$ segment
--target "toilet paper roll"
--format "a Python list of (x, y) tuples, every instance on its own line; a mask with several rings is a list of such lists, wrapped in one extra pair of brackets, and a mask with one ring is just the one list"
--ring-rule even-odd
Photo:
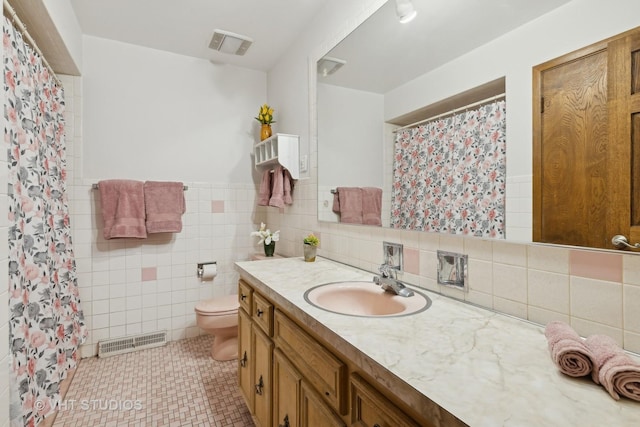
[(209, 264), (203, 266), (203, 275), (200, 279), (201, 282), (208, 282), (213, 281), (217, 274), (217, 264)]

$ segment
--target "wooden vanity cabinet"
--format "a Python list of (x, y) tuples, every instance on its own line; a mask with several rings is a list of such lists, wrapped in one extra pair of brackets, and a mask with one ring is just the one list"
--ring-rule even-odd
[(262, 427), (266, 427), (271, 426), (272, 416), (272, 365), (273, 343), (260, 329), (256, 328), (254, 323), (252, 330), (252, 343), (254, 359), (254, 414), (257, 424)]
[(257, 424), (261, 427), (342, 427), (350, 426), (369, 427), (414, 427), (431, 424), (416, 422), (387, 398), (384, 391), (371, 385), (360, 375), (358, 366), (351, 360), (336, 356), (334, 348), (311, 335), (314, 331), (305, 328), (293, 320), (282, 310), (242, 280), (239, 282), (239, 298), (246, 295), (239, 311), (239, 383), (244, 398)]
[(351, 378), (351, 426), (366, 427), (421, 427), (415, 422), (405, 414), (385, 397), (357, 374), (353, 374)]
[(240, 390), (251, 413), (254, 413), (253, 374), (254, 358), (251, 343), (252, 336), (251, 333), (252, 324), (250, 316), (241, 308), (238, 312), (238, 354), (239, 358), (238, 371), (238, 375)]
[(275, 348), (273, 358), (274, 367), (273, 374), (273, 381), (274, 385), (273, 390), (274, 426), (283, 427), (297, 427), (300, 425), (298, 416), (299, 414), (298, 410), (300, 399), (300, 390), (302, 377), (280, 350)]
[[(252, 289), (244, 282), (240, 280), (239, 287), (239, 294), (240, 308), (238, 312), (238, 325), (239, 329), (238, 348), (239, 363), (238, 368), (239, 385), (244, 399), (258, 426), (263, 427), (272, 427), (272, 381), (273, 373), (272, 369), (273, 343), (268, 333), (272, 324), (273, 306), (265, 300), (254, 294)], [(251, 309), (248, 313), (247, 308)]]

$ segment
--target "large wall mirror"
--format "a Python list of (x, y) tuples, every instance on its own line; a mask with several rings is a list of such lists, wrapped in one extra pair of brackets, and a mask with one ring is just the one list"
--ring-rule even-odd
[[(398, 20), (395, 0), (389, 0), (343, 40), (319, 59), (317, 65), (318, 211), (318, 221), (341, 222), (334, 203), (336, 188), (344, 187), (379, 188), (382, 192), (380, 224), (384, 227), (401, 228), (391, 219), (396, 129), (430, 117), (457, 113), (461, 107), (486, 104), (506, 95), (506, 112), (524, 105), (530, 122), (530, 81), (527, 93), (510, 97), (508, 70), (500, 67), (480, 67), (488, 70), (463, 69), (467, 77), (452, 76), (451, 85), (434, 84), (430, 89), (428, 83), (414, 83), (428, 80), (431, 74), (438, 74), (440, 67), (565, 4), (570, 0), (545, 0), (533, 2), (526, 0), (489, 0), (481, 2), (465, 0), (412, 0), (418, 14), (414, 21), (402, 25)], [(504, 235), (494, 237), (515, 241), (531, 241), (531, 140), (511, 142), (507, 132), (506, 151), (506, 191), (507, 219)], [(527, 150), (526, 158), (517, 154)], [(509, 208), (516, 214), (509, 218)]]

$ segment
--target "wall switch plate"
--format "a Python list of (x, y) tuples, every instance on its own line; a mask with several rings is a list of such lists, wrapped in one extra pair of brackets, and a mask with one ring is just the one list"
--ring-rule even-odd
[(384, 264), (388, 265), (392, 268), (399, 271), (403, 271), (403, 246), (402, 244), (387, 242), (383, 242), (383, 258)]
[(304, 155), (300, 157), (299, 171), (302, 172), (307, 172), (308, 168), (308, 156), (306, 155)]

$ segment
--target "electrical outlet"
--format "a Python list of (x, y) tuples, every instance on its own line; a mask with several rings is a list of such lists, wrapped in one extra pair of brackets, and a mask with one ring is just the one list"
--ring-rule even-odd
[(308, 156), (306, 155), (300, 157), (299, 171), (302, 172), (307, 172), (308, 166), (307, 167), (308, 161)]

